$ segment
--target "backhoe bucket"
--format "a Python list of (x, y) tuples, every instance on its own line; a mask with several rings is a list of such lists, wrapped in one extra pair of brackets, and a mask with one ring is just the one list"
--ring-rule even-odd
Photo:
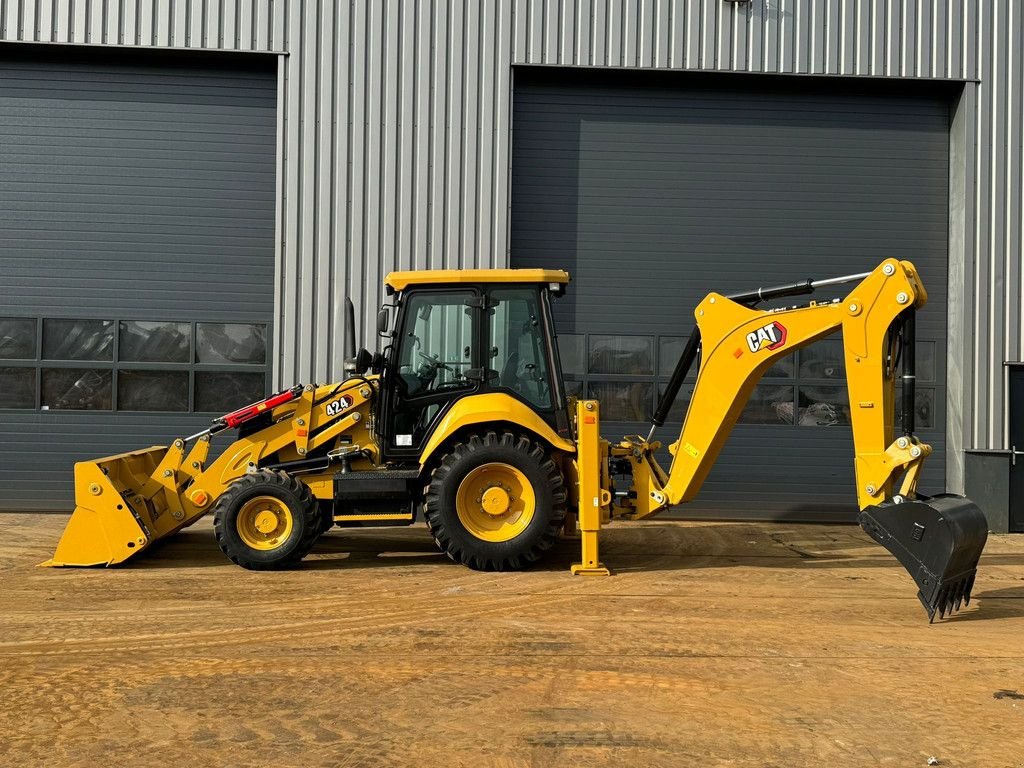
[(943, 493), (935, 497), (887, 501), (865, 509), (858, 516), (859, 523), (872, 538), (891, 552), (912, 576), (919, 587), (918, 596), (932, 622), (937, 612), (941, 618), (969, 603), (978, 563), (987, 538), (988, 522), (981, 510), (967, 498)]
[(91, 461), (80, 462), (75, 465), (76, 507), (58, 544), (53, 558), (41, 566), (78, 566), (111, 565), (122, 562), (143, 550), (156, 540), (177, 531), (186, 524), (177, 495), (161, 485), (155, 493), (153, 476), (168, 454), (169, 446), (155, 446), (150, 448)]

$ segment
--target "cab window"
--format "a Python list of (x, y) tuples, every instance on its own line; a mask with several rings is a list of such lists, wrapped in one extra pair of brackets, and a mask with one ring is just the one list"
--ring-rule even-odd
[(471, 292), (415, 293), (409, 300), (407, 315), (398, 357), (398, 372), (404, 384), (404, 396), (411, 398), (446, 391), (473, 387), (473, 382), (465, 377), (471, 365), (472, 337), (472, 311), (467, 302), (473, 297)]
[(491, 386), (512, 391), (539, 409), (549, 409), (552, 405), (549, 371), (539, 297), (536, 288), (492, 289), (489, 302), (490, 314), (488, 375)]

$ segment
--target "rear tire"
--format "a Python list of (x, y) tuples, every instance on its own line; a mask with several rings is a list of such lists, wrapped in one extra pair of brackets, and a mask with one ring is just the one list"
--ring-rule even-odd
[(213, 508), (216, 539), (222, 551), (235, 563), (250, 570), (270, 570), (287, 568), (295, 565), (311, 550), (323, 529), (319, 506), (308, 487), (284, 472), (263, 470), (234, 481), (220, 497)]
[(453, 447), (432, 474), (425, 501), (425, 519), (436, 543), (451, 559), (478, 570), (493, 571), (519, 570), (537, 562), (556, 543), (567, 513), (565, 484), (560, 470), (543, 447), (527, 438), (508, 433), (489, 432), (482, 436), (473, 435)]

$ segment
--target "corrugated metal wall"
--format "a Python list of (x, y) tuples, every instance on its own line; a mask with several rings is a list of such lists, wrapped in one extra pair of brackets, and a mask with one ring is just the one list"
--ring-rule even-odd
[(283, 50), (288, 2), (284, 0), (115, 0), (109, 2), (90, 2), (86, 0), (1, 0), (0, 9), (1, 39), (8, 41), (192, 48), (249, 51)]
[(331, 377), (340, 371), (339, 328), (333, 312), (337, 297), (350, 290), (368, 320), (377, 304), (381, 274), (396, 266), (491, 266), (507, 259), (509, 138), (512, 64), (572, 65), (970, 79), (953, 131), (966, 165), (951, 172), (960, 189), (952, 192), (951, 295), (963, 283), (967, 302), (950, 308), (950, 444), (977, 448), (1002, 446), (1005, 402), (1003, 360), (1024, 358), (1021, 328), (1022, 98), (1021, 10), (1012, 0), (758, 0), (746, 3), (712, 0), (362, 0), (346, 3), (303, 0), (137, 0), (103, 3), (83, 0), (0, 0), (0, 40), (282, 51), (281, 104), (282, 133), (280, 298), (277, 347), (279, 381)]
[(516, 4), (514, 62), (629, 67), (889, 76), (969, 78), (974, 64), (973, 47), (976, 3), (966, 0), (753, 0), (739, 3), (726, 0), (567, 0), (552, 2), (522, 0)]

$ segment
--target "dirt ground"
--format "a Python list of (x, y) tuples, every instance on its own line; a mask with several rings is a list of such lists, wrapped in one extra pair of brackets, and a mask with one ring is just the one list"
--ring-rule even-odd
[(0, 764), (7, 766), (185, 765), (366, 766), (927, 766), (1024, 766), (1024, 536), (990, 536), (970, 608), (930, 627), (907, 574), (855, 527), (777, 524), (656, 522), (613, 525), (604, 534), (604, 560), (617, 574), (606, 579), (569, 576), (574, 547), (568, 541), (543, 569), (513, 574), (478, 574), (441, 558), (423, 528), (332, 531), (298, 571), (252, 574), (225, 561), (205, 520), (127, 566), (111, 569), (40, 569), (63, 529), (63, 516), (1, 515), (0, 520)]

